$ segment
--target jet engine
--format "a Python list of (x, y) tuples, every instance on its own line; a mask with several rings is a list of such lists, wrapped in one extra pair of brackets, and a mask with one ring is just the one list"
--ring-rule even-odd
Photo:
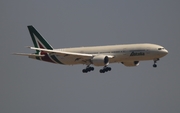
[(91, 59), (91, 60), (93, 64), (93, 65), (98, 66), (104, 66), (109, 64), (109, 60), (108, 56), (102, 55), (97, 55), (95, 56)]
[(129, 67), (132, 66), (138, 66), (139, 65), (139, 61), (125, 61), (127, 62), (122, 62), (123, 65), (124, 63), (124, 65)]

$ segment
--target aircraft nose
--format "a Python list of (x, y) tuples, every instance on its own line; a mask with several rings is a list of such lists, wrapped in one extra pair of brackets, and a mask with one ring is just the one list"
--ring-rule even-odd
[(168, 54), (168, 50), (165, 49), (165, 53)]
[(164, 49), (166, 50), (163, 50), (163, 54), (166, 55), (168, 54), (168, 50)]

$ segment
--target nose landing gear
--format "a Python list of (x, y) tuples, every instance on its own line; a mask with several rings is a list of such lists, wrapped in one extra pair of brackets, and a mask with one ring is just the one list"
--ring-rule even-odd
[(157, 64), (153, 64), (153, 67), (156, 68), (157, 66)]
[(159, 59), (160, 58), (154, 60), (154, 62), (153, 67), (156, 68), (157, 66), (157, 64), (156, 64)]

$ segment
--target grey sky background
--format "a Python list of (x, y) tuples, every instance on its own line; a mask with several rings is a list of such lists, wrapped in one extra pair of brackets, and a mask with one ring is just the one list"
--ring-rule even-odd
[[(1, 0), (0, 3), (0, 52), (1, 50), (0, 63), (0, 113), (120, 113), (180, 113), (180, 73), (179, 69), (180, 59), (179, 47), (180, 37), (180, 0), (89, 0), (13, 0)], [(110, 64), (112, 71), (104, 74), (99, 73), (99, 67), (95, 68), (95, 71), (87, 74), (80, 72), (86, 65), (67, 66), (54, 64), (33, 60), (26, 57), (16, 56), (10, 54), (14, 52), (21, 52), (34, 53), (24, 46), (33, 46), (29, 33), (27, 29), (26, 25), (33, 25), (48, 41), (54, 48), (102, 45), (136, 43), (143, 43), (145, 42), (158, 44), (164, 46), (170, 53), (160, 60), (156, 69), (152, 68), (153, 61), (140, 62), (139, 67), (126, 67), (121, 64)]]

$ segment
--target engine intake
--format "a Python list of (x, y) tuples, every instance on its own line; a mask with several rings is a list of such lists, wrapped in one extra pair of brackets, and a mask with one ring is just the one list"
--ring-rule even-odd
[(93, 64), (93, 65), (98, 66), (105, 66), (109, 64), (109, 60), (108, 56), (102, 55), (97, 55), (95, 56), (91, 59), (91, 60)]

